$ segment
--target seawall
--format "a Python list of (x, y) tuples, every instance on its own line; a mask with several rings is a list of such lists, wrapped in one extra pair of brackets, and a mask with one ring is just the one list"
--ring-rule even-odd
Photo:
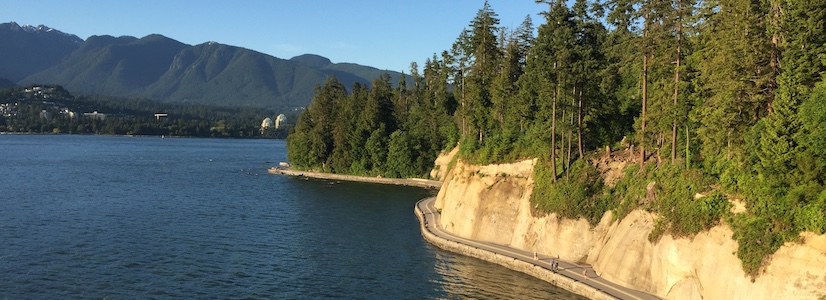
[[(529, 160), (517, 163), (485, 166), (474, 166), (459, 161), (446, 177), (435, 204), (441, 211), (441, 225), (449, 232), (462, 238), (488, 242), (523, 250), (557, 256), (564, 260), (590, 265), (599, 276), (618, 284), (668, 299), (826, 299), (826, 235), (801, 234), (801, 242), (784, 244), (771, 258), (764, 271), (753, 280), (742, 271), (741, 262), (736, 256), (737, 242), (732, 239), (732, 230), (726, 225), (721, 225), (690, 238), (677, 238), (667, 235), (654, 244), (647, 237), (653, 229), (657, 216), (642, 210), (633, 211), (622, 220), (616, 220), (609, 211), (595, 227), (583, 219), (575, 220), (560, 218), (555, 215), (536, 216), (530, 203), (533, 186), (533, 161)], [(527, 266), (509, 266), (508, 262), (495, 257), (484, 258), (544, 279), (542, 274), (536, 274)], [(474, 256), (474, 250), (457, 248), (457, 252)], [(446, 244), (439, 247), (457, 247)]]
[(445, 250), (498, 264), (507, 268), (530, 275), (573, 293), (588, 297), (589, 299), (606, 300), (620, 299), (586, 284), (579, 280), (568, 277), (552, 271), (535, 263), (525, 261), (469, 245), (454, 241), (449, 240), (436, 235), (431, 230), (430, 226), (437, 226), (438, 222), (431, 219), (426, 221), (426, 216), (420, 207), (420, 203), (426, 199), (424, 199), (415, 205), (415, 213), (420, 222), (421, 231), (425, 240), (438, 247)]
[(323, 179), (330, 180), (349, 181), (396, 185), (418, 187), (429, 189), (438, 189), (442, 186), (442, 182), (433, 180), (414, 178), (406, 178), (402, 179), (396, 178), (386, 178), (348, 175), (327, 173), (306, 171), (299, 171), (290, 169), (270, 168), (267, 173), (274, 174), (280, 174), (301, 177)]

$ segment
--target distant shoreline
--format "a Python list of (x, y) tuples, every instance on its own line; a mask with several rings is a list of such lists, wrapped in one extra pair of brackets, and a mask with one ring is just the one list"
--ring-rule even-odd
[(399, 179), (401, 178), (388, 178), (361, 176), (337, 174), (317, 172), (307, 171), (299, 171), (291, 169), (273, 168), (268, 169), (268, 173), (273, 174), (277, 174), (288, 175), (298, 177), (315, 178), (319, 179), (336, 180), (350, 181), (371, 183), (384, 184), (407, 186), (424, 188), (429, 189), (439, 189), (443, 182), (432, 180), (413, 178)]
[(157, 135), (125, 134), (121, 135), (115, 134), (106, 134), (84, 133), (57, 133), (35, 132), (18, 132), (0, 131), (0, 135), (54, 135), (52, 136), (62, 135), (95, 136), (129, 137), (145, 138), (189, 138), (220, 139), (253, 139), (276, 140), (287, 140), (282, 138), (256, 137), (236, 137), (232, 136), (220, 137), (203, 136), (191, 135)]

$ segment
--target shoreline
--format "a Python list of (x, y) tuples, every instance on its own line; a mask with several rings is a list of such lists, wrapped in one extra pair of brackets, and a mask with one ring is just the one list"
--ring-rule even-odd
[[(626, 288), (606, 281), (595, 274), (587, 280), (581, 277), (581, 270), (590, 268), (563, 261), (559, 261), (563, 268), (556, 272), (551, 270), (548, 257), (541, 255), (539, 260), (531, 260), (529, 253), (516, 249), (503, 250), (492, 247), (480, 241), (463, 239), (453, 236), (439, 228), (439, 218), (440, 214), (433, 206), (436, 197), (429, 197), (420, 200), (415, 204), (414, 211), (419, 222), (422, 236), (429, 243), (444, 250), (494, 263), (509, 269), (529, 275), (572, 293), (592, 299), (660, 299), (655, 296)], [(269, 174), (287, 175), (296, 177), (384, 184), (416, 187), (439, 190), (442, 185), (441, 181), (412, 178), (405, 179), (372, 177), (305, 171), (297, 171), (292, 169), (272, 167), (267, 170)]]
[(277, 168), (273, 167), (268, 169), (268, 174), (274, 174), (287, 175), (297, 177), (314, 178), (318, 179), (335, 180), (384, 184), (417, 187), (437, 190), (442, 186), (442, 182), (433, 180), (414, 178), (408, 178), (404, 179), (396, 178), (388, 178), (361, 176), (338, 174), (327, 173), (307, 171), (299, 171), (288, 169)]
[(63, 135), (72, 136), (70, 135), (83, 136), (107, 136), (116, 137), (157, 138), (183, 138), (224, 139), (252, 139), (275, 140), (287, 140), (284, 138), (249, 137), (234, 137), (230, 136), (226, 137), (199, 136), (191, 135), (156, 135), (126, 134), (118, 135), (120, 134), (108, 134), (86, 133), (59, 133), (37, 132), (18, 132), (0, 131), (0, 135), (41, 135), (45, 136), (48, 135), (54, 136)]
[(529, 253), (525, 251), (473, 240), (463, 239), (452, 235), (439, 227), (440, 212), (433, 207), (434, 197), (429, 197), (418, 201), (415, 205), (414, 211), (419, 221), (422, 235), (426, 241), (444, 250), (494, 263), (512, 270), (526, 274), (547, 282), (566, 291), (592, 299), (659, 299), (658, 297), (623, 287), (604, 280), (596, 274), (587, 278), (581, 277), (581, 270), (594, 271), (588, 267), (573, 263), (559, 260), (560, 269), (556, 272), (552, 271), (549, 262), (551, 258), (541, 254), (538, 260), (532, 259)]

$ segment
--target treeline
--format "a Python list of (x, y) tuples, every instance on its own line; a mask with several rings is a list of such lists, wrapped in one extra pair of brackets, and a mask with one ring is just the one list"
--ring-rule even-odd
[[(348, 96), (343, 87), (330, 83), (320, 89), (310, 109), (302, 116), (290, 140), (290, 159), (296, 166), (327, 171), (388, 176), (422, 175), (437, 151), (451, 146), (458, 135), (462, 157), (476, 163), (490, 163), (537, 157), (536, 182), (532, 200), (541, 211), (598, 221), (605, 211), (614, 210), (621, 217), (639, 207), (659, 214), (652, 241), (666, 233), (687, 237), (725, 220), (733, 227), (745, 271), (755, 276), (770, 254), (805, 230), (821, 234), (826, 230), (826, 59), (826, 1), (748, 0), (704, 1), (680, 0), (661, 1), (643, 0), (573, 1), (549, 0), (536, 36), (530, 16), (517, 28), (504, 28), (487, 2), (449, 50), (426, 60), (423, 76), (412, 86), (402, 86), (393, 92), (374, 84), (374, 91), (355, 87)], [(625, 178), (613, 186), (604, 186), (600, 174), (587, 158), (606, 146), (632, 154)], [(728, 196), (745, 202), (746, 213), (730, 214)], [(422, 166), (415, 172), (403, 174), (389, 165)], [(358, 109), (378, 100), (380, 110)], [(437, 122), (424, 126), (412, 120)], [(341, 135), (356, 127), (355, 135)], [(425, 127), (429, 131), (412, 133)], [(366, 118), (377, 122), (357, 121)]]
[(424, 177), (430, 169), (439, 151), (457, 143), (459, 135), (455, 125), (451, 118), (455, 109), (455, 104), (445, 83), (439, 90), (426, 88), (426, 78), (413, 71), (411, 75), (414, 87), (407, 88), (404, 75), (396, 88), (392, 87), (387, 75), (381, 76), (372, 82), (372, 89), (358, 83), (354, 84), (349, 94), (345, 88), (335, 77), (329, 78), (324, 85), (316, 88), (316, 94), (307, 110), (299, 116), (295, 128), (288, 137), (288, 157), (293, 166), (300, 169), (311, 169), (326, 172), (392, 177)]
[[(190, 104), (172, 104), (143, 99), (131, 99), (91, 95), (74, 96), (60, 86), (45, 85), (40, 87), (41, 93), (30, 92), (34, 86), (0, 90), (0, 103), (3, 103), (3, 115), (0, 119), (0, 132), (132, 135), (159, 135), (197, 137), (282, 138), (286, 136), (286, 129), (260, 131), (260, 124), (265, 117), (275, 118), (276, 113), (265, 109), (246, 107), (224, 107)], [(83, 113), (94, 111), (106, 116), (102, 118), (98, 117), (83, 116)], [(168, 117), (156, 118), (154, 113), (166, 113)]]

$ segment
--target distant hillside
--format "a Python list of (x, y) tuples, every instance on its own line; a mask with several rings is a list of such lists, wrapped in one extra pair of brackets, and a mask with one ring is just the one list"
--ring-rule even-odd
[(9, 80), (4, 78), (0, 78), (0, 89), (9, 87), (13, 87), (17, 85), (13, 82)]
[(78, 48), (83, 40), (76, 36), (67, 34), (42, 25), (36, 27), (30, 26), (20, 26), (15, 22), (0, 24), (0, 78), (5, 78), (15, 82), (19, 81), (31, 74), (41, 71), (58, 63)]
[[(309, 54), (304, 54), (290, 59), (290, 60), (309, 67), (320, 70), (327, 75), (334, 75), (348, 87), (350, 87), (352, 82), (368, 82), (387, 72), (376, 68), (349, 63), (333, 63), (328, 59), (319, 55)], [(397, 85), (401, 74), (397, 72), (388, 72), (391, 76), (391, 84)]]
[[(356, 81), (367, 84), (385, 72), (376, 68), (346, 63), (335, 64), (321, 56), (308, 54), (285, 60), (248, 49), (211, 42), (191, 46), (161, 35), (155, 34), (140, 38), (131, 37), (93, 36), (85, 40), (43, 26), (35, 27), (7, 23), (0, 26), (0, 78), (7, 78), (19, 84), (60, 84), (72, 92), (126, 97), (143, 97), (169, 102), (250, 106), (278, 109), (289, 109), (309, 105), (315, 86), (323, 83), (328, 76), (335, 76), (349, 88)], [(391, 77), (392, 83), (396, 84), (401, 73), (387, 72)], [(54, 46), (54, 51), (42, 53), (35, 49), (47, 48)], [(17, 57), (29, 63), (18, 63)]]
[(33, 74), (20, 81), (24, 84), (37, 83), (59, 84), (70, 90), (96, 94), (126, 96), (132, 97), (143, 96), (143, 90), (148, 86), (158, 81), (163, 74), (168, 70), (173, 57), (188, 46), (174, 40), (157, 35), (151, 35), (141, 39), (129, 37), (116, 38), (107, 36), (102, 37), (92, 36), (65, 60), (45, 70)]

